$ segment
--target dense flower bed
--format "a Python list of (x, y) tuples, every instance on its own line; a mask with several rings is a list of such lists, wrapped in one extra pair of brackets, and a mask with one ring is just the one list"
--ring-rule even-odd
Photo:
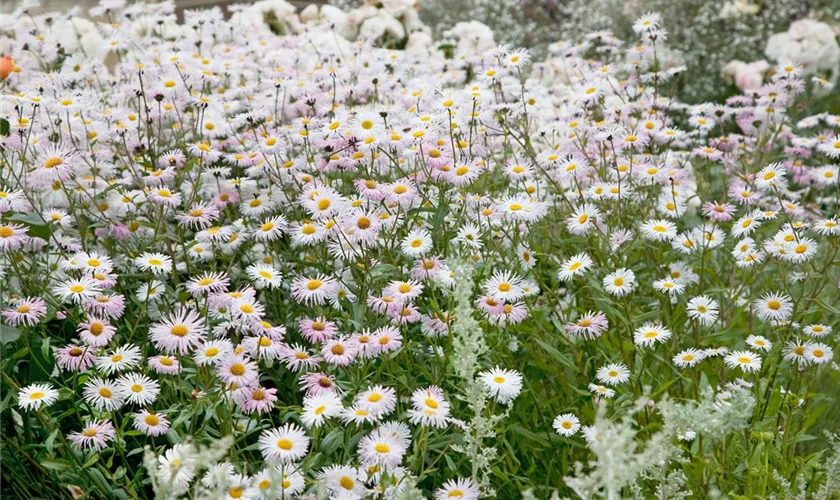
[(526, 50), (489, 45), (482, 27), (445, 50), (420, 50), (431, 38), (420, 28), (412, 51), (375, 48), (363, 29), (339, 34), (334, 10), (299, 17), (268, 1), (235, 8), (230, 22), (217, 10), (188, 11), (178, 24), (172, 3), (145, 5), (106, 0), (91, 12), (98, 25), (69, 14), (28, 15), (24, 6), (4, 28), (0, 201), (3, 487), (16, 498), (411, 498), (683, 497), (784, 498), (838, 495), (840, 472), (834, 349), (839, 316), (840, 116), (808, 113), (814, 95), (832, 90), (828, 79), (804, 77), (803, 67), (785, 61), (769, 70), (770, 78), (724, 103), (680, 104), (675, 81), (694, 76), (660, 63), (667, 36), (656, 13), (635, 21), (636, 39), (624, 42), (603, 31), (552, 46), (552, 60), (534, 64)]

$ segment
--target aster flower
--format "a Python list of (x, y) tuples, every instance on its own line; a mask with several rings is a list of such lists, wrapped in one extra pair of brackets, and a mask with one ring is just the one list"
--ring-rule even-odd
[(407, 449), (403, 441), (387, 432), (383, 432), (380, 430), (375, 430), (361, 439), (358, 446), (358, 451), (361, 463), (368, 465), (376, 465), (390, 468), (398, 466), (402, 461)]
[(336, 289), (336, 282), (333, 278), (318, 274), (316, 277), (310, 278), (299, 276), (294, 279), (291, 285), (292, 294), (295, 300), (300, 303), (309, 304), (323, 305), (327, 298), (333, 295)]
[(149, 336), (156, 348), (170, 354), (178, 354), (183, 355), (188, 354), (205, 340), (207, 331), (198, 313), (188, 309), (182, 309), (165, 320), (153, 326), (150, 330)]
[(616, 364), (609, 364), (605, 366), (599, 367), (596, 373), (598, 380), (607, 385), (611, 386), (615, 386), (619, 384), (626, 383), (630, 378), (630, 372), (626, 365), (620, 363)]
[(77, 304), (96, 297), (101, 293), (101, 289), (98, 283), (94, 279), (87, 277), (83, 277), (77, 280), (70, 280), (59, 283), (52, 288), (53, 294), (59, 297), (63, 302), (67, 303), (72, 302)]
[(47, 306), (45, 300), (35, 297), (26, 297), (11, 300), (11, 306), (3, 310), (0, 314), (10, 326), (30, 326), (38, 324), (47, 314)]
[(103, 420), (94, 420), (86, 425), (81, 431), (75, 432), (68, 435), (68, 439), (80, 450), (90, 449), (99, 450), (106, 448), (109, 442), (114, 439), (116, 432), (109, 419)]
[(578, 319), (576, 322), (567, 324), (564, 327), (569, 334), (582, 337), (586, 339), (594, 339), (599, 337), (607, 330), (609, 323), (605, 314), (601, 312), (595, 312), (589, 311)]
[(756, 354), (749, 351), (734, 351), (724, 357), (724, 362), (728, 368), (738, 368), (745, 372), (751, 373), (759, 371), (761, 368), (762, 362), (760, 357)]
[(285, 426), (263, 431), (260, 436), (259, 441), (259, 447), (262, 454), (266, 460), (285, 464), (294, 462), (305, 456), (308, 450), (310, 441), (303, 429), (293, 424), (286, 424)]
[(478, 374), (479, 379), (491, 397), (503, 404), (507, 404), (518, 396), (522, 388), (522, 377), (520, 373), (512, 370), (506, 370), (496, 367), (492, 369)]
[(116, 382), (118, 390), (124, 398), (125, 402), (143, 406), (152, 404), (157, 398), (160, 392), (160, 385), (155, 381), (142, 374), (134, 373), (128, 373), (121, 376)]
[(594, 263), (586, 253), (580, 253), (566, 260), (561, 266), (558, 276), (561, 281), (569, 281), (574, 277), (579, 276), (586, 272)]
[(568, 413), (557, 416), (553, 421), (552, 426), (559, 435), (566, 437), (570, 437), (576, 434), (580, 428), (580, 421), (576, 415), (569, 413)]
[(245, 387), (236, 392), (235, 400), (241, 409), (243, 413), (248, 414), (255, 413), (260, 414), (271, 411), (277, 398), (277, 388), (267, 388), (259, 387)]
[(217, 373), (224, 383), (229, 385), (235, 383), (237, 387), (248, 387), (257, 381), (258, 377), (257, 366), (254, 362), (239, 354), (231, 354), (217, 363)]
[(327, 392), (305, 397), (303, 401), (303, 413), (301, 417), (302, 423), (308, 428), (314, 427), (319, 428), (325, 423), (326, 419), (338, 416), (342, 413), (343, 407), (341, 400), (336, 394)]
[(83, 391), (84, 399), (98, 410), (113, 411), (120, 408), (123, 403), (122, 393), (115, 383), (107, 379), (95, 377), (85, 383)]
[(162, 414), (150, 412), (146, 410), (142, 410), (133, 416), (133, 425), (135, 429), (149, 436), (159, 436), (164, 434), (168, 431), (170, 424), (167, 418)]
[(170, 257), (160, 253), (145, 253), (135, 259), (134, 262), (141, 271), (150, 271), (155, 275), (161, 275), (171, 271), (172, 265), (172, 261)]
[(18, 406), (24, 410), (38, 410), (42, 407), (48, 407), (55, 403), (58, 399), (59, 393), (53, 388), (51, 384), (46, 383), (42, 384), (34, 384), (21, 388), (18, 392)]
[(649, 322), (634, 331), (634, 342), (637, 346), (644, 347), (651, 347), (656, 343), (664, 343), (672, 336), (671, 332), (666, 328), (658, 324)]
[(629, 294), (635, 287), (635, 273), (631, 270), (624, 268), (622, 268), (604, 277), (603, 284), (606, 291), (611, 294), (620, 297)]

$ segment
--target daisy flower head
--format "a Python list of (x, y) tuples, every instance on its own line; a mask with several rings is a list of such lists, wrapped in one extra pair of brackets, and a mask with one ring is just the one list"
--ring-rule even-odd
[(359, 475), (359, 470), (355, 467), (340, 465), (332, 465), (321, 471), (317, 476), (319, 481), (330, 493), (332, 498), (353, 500), (363, 498), (367, 491), (364, 484), (363, 479)]
[(575, 277), (581, 275), (591, 268), (593, 261), (586, 253), (580, 253), (564, 261), (558, 274), (558, 278), (562, 281), (570, 281)]
[(773, 292), (764, 295), (762, 298), (758, 299), (753, 302), (753, 309), (760, 319), (767, 321), (785, 321), (789, 319), (793, 311), (792, 299), (787, 295)]
[(823, 140), (817, 147), (818, 151), (822, 152), (824, 154), (833, 159), (840, 158), (840, 135), (834, 135), (836, 136), (829, 137)]
[(570, 413), (558, 415), (553, 421), (552, 426), (559, 435), (566, 437), (570, 437), (576, 434), (580, 428), (580, 422), (578, 417)]
[(123, 404), (123, 395), (116, 383), (111, 380), (95, 377), (86, 382), (83, 391), (83, 396), (86, 401), (100, 411), (113, 411), (119, 409)]
[(638, 346), (648, 348), (657, 343), (665, 343), (672, 335), (671, 331), (659, 324), (649, 322), (634, 331), (634, 343)]
[(803, 333), (809, 336), (816, 338), (824, 337), (832, 334), (833, 329), (831, 326), (822, 324), (811, 324), (803, 327)]
[(495, 271), (493, 276), (484, 282), (483, 287), (487, 295), (499, 301), (514, 302), (523, 297), (522, 283), (522, 279), (509, 271)]
[(589, 311), (578, 319), (576, 322), (565, 325), (564, 328), (569, 334), (582, 337), (588, 340), (594, 339), (600, 337), (609, 326), (608, 320), (606, 316), (603, 312), (595, 312)]
[(265, 288), (272, 289), (280, 287), (283, 282), (281, 273), (274, 265), (257, 263), (251, 265), (246, 268), (246, 272), (254, 284), (254, 288), (261, 289)]
[(233, 352), (233, 346), (230, 341), (223, 339), (205, 342), (201, 347), (194, 349), (193, 358), (198, 366), (213, 365), (226, 358)]
[(621, 268), (607, 275), (603, 280), (603, 286), (607, 292), (618, 297), (621, 297), (628, 294), (634, 290), (636, 282), (635, 279), (635, 274), (632, 270), (625, 268)]
[(496, 367), (493, 369), (479, 373), (478, 376), (486, 391), (493, 399), (503, 404), (508, 404), (519, 395), (522, 389), (522, 376), (519, 372), (512, 370), (507, 370)]
[(80, 431), (71, 433), (68, 438), (78, 449), (83, 450), (89, 449), (98, 450), (106, 448), (108, 443), (114, 439), (116, 432), (110, 420), (95, 420), (89, 423)]
[(56, 355), (56, 362), (61, 369), (69, 371), (84, 371), (94, 365), (95, 359), (93, 349), (88, 346), (79, 346), (71, 344), (57, 350)]
[(419, 389), (414, 392), (411, 397), (413, 408), (409, 413), (410, 421), (416, 425), (428, 426), (442, 428), (447, 425), (449, 418), (450, 406), (444, 397), (443, 391), (435, 385), (424, 389)]
[(59, 297), (65, 303), (74, 303), (79, 304), (97, 296), (101, 293), (101, 288), (98, 282), (92, 278), (86, 276), (76, 280), (70, 280), (59, 283), (52, 288), (53, 294)]
[(327, 419), (341, 415), (344, 408), (340, 397), (336, 394), (327, 392), (328, 393), (317, 394), (305, 397), (303, 401), (303, 412), (301, 416), (301, 420), (305, 427), (309, 428), (314, 427), (319, 428), (325, 423)]
[(295, 462), (299, 460), (307, 454), (309, 448), (310, 440), (303, 429), (294, 424), (287, 424), (282, 427), (272, 429), (268, 429), (262, 432), (259, 438), (259, 448), (264, 458), (268, 461), (278, 464), (287, 464)]
[(164, 434), (169, 430), (170, 424), (166, 416), (158, 413), (150, 412), (144, 409), (139, 412), (134, 414), (133, 419), (133, 427), (137, 430), (148, 436), (156, 437)]
[(806, 354), (808, 361), (813, 364), (823, 364), (831, 362), (833, 358), (833, 349), (824, 343), (816, 342), (812, 343)]
[(209, 294), (222, 293), (226, 291), (230, 283), (229, 277), (222, 273), (207, 272), (190, 279), (187, 284), (187, 289), (194, 297), (198, 297), (204, 294)]
[(259, 378), (259, 374), (257, 370), (257, 366), (254, 362), (240, 354), (231, 354), (216, 364), (218, 376), (228, 385), (235, 384), (236, 387), (248, 387), (254, 384)]
[(12, 223), (5, 223), (0, 224), (0, 252), (9, 252), (17, 249), (23, 245), (27, 238), (27, 230), (26, 226)]
[(354, 399), (354, 404), (359, 407), (367, 409), (378, 417), (382, 417), (391, 413), (396, 407), (397, 399), (395, 389), (377, 385), (371, 387), (360, 393)]
[(156, 348), (168, 354), (174, 354), (187, 355), (206, 339), (207, 330), (201, 317), (196, 311), (184, 308), (172, 315), (167, 319), (153, 326), (150, 331), (150, 337)]
[(705, 295), (700, 295), (689, 300), (686, 306), (687, 315), (692, 319), (704, 326), (710, 326), (715, 323), (718, 317), (718, 311), (719, 307), (717, 302)]
[(755, 181), (757, 186), (764, 191), (772, 189), (783, 191), (787, 188), (787, 183), (786, 178), (787, 172), (784, 166), (780, 163), (774, 163), (764, 167), (762, 170), (757, 173)]
[(164, 254), (158, 253), (145, 253), (135, 258), (134, 263), (141, 271), (149, 271), (155, 275), (160, 275), (168, 273), (172, 270), (172, 259)]
[(0, 314), (10, 326), (31, 326), (39, 323), (47, 314), (47, 304), (43, 299), (36, 297), (24, 297), (11, 300), (10, 307), (3, 310)]
[(432, 249), (433, 241), (430, 232), (424, 229), (412, 229), (403, 239), (400, 245), (402, 252), (411, 257), (419, 257), (424, 255)]
[(79, 323), (77, 330), (80, 339), (86, 344), (95, 347), (101, 347), (107, 345), (113, 337), (116, 331), (116, 327), (112, 325), (106, 320), (97, 318), (91, 315), (86, 322)]
[(445, 482), (435, 493), (435, 500), (477, 500), (480, 495), (479, 487), (469, 478), (458, 478)]
[(177, 357), (166, 355), (159, 355), (148, 358), (147, 363), (150, 369), (152, 369), (155, 373), (169, 375), (177, 375), (181, 370), (181, 364)]
[(294, 279), (291, 285), (291, 290), (293, 297), (297, 302), (309, 305), (323, 305), (328, 298), (334, 295), (337, 286), (334, 278), (319, 274), (314, 277), (299, 276)]
[(391, 468), (399, 466), (407, 450), (404, 441), (388, 432), (377, 429), (361, 439), (358, 445), (358, 451), (362, 465), (374, 465)]
[(734, 351), (724, 356), (724, 362), (728, 368), (738, 368), (747, 373), (753, 373), (757, 372), (761, 369), (762, 361), (759, 355), (750, 351)]
[(626, 383), (630, 378), (630, 372), (626, 365), (622, 363), (616, 364), (609, 364), (605, 366), (599, 367), (596, 373), (596, 378), (603, 383), (610, 386), (615, 386), (619, 384)]
[(152, 404), (157, 398), (160, 392), (160, 386), (158, 382), (151, 379), (144, 375), (137, 373), (128, 373), (121, 376), (116, 383), (119, 391), (126, 402), (143, 406)]
[(602, 398), (608, 399), (612, 399), (615, 395), (615, 390), (602, 385), (591, 383), (588, 386), (589, 390), (595, 395)]
[(675, 224), (669, 221), (659, 219), (661, 220), (650, 220), (642, 224), (640, 228), (643, 236), (647, 239), (653, 241), (670, 241), (677, 237), (677, 229)]
[(747, 337), (746, 342), (747, 345), (754, 349), (767, 352), (772, 349), (772, 343), (766, 338), (762, 336), (758, 335), (751, 335)]
[(812, 342), (808, 341), (794, 340), (786, 343), (782, 351), (783, 357), (785, 360), (796, 364), (802, 367), (807, 366), (810, 362), (808, 356), (808, 352), (811, 348)]
[(689, 348), (674, 355), (672, 359), (673, 363), (679, 368), (693, 367), (701, 361), (705, 357), (705, 353), (703, 351), (693, 348)]
[(633, 24), (632, 29), (638, 34), (659, 29), (661, 22), (661, 15), (658, 13), (652, 12), (644, 15), (637, 19)]
[(586, 234), (592, 230), (597, 222), (601, 217), (601, 213), (598, 208), (594, 205), (587, 203), (577, 209), (566, 221), (567, 228), (570, 233), (574, 235), (582, 235)]
[(34, 410), (38, 410), (42, 407), (49, 407), (58, 400), (59, 395), (58, 391), (54, 389), (52, 385), (48, 383), (37, 383), (21, 388), (18, 392), (18, 406), (22, 409), (27, 411)]
[(358, 354), (358, 350), (350, 343), (346, 337), (329, 340), (322, 348), (321, 353), (325, 361), (336, 366), (347, 366), (351, 364)]
[(256, 387), (247, 387), (237, 390), (235, 394), (234, 399), (244, 414), (251, 414), (255, 412), (261, 414), (269, 412), (273, 409), (275, 401), (278, 399), (276, 395), (278, 389), (274, 388), (267, 388), (258, 386)]
[(669, 277), (669, 278), (660, 279), (653, 282), (653, 288), (660, 292), (669, 294), (671, 296), (681, 295), (685, 289), (685, 284), (679, 280), (675, 280)]

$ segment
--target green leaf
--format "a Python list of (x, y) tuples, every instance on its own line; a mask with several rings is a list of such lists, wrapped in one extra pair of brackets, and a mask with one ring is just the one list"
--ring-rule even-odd
[(555, 359), (560, 362), (563, 366), (574, 369), (575, 366), (572, 360), (569, 356), (562, 353), (560, 351), (544, 342), (539, 339), (535, 338), (534, 340), (538, 345)]
[(0, 344), (4, 344), (16, 341), (20, 337), (21, 333), (19, 330), (13, 327), (1, 324), (0, 325)]
[(0, 135), (5, 136), (9, 136), (10, 134), (11, 126), (10, 128), (10, 123), (7, 119), (0, 118)]
[(37, 213), (33, 212), (29, 212), (25, 213), (16, 213), (11, 215), (6, 218), (12, 221), (23, 222), (30, 225), (44, 225), (44, 221)]
[(52, 453), (54, 446), (54, 442), (59, 432), (59, 429), (55, 429), (50, 435), (45, 442), (45, 444), (46, 448), (49, 453)]
[(64, 462), (57, 461), (43, 460), (39, 460), (40, 465), (48, 469), (52, 470), (61, 471), (68, 468), (70, 465)]

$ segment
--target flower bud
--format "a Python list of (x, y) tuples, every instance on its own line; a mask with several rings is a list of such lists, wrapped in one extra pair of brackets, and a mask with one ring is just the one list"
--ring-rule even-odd
[(4, 80), (15, 70), (15, 66), (14, 59), (9, 55), (5, 55), (0, 61), (0, 81)]

